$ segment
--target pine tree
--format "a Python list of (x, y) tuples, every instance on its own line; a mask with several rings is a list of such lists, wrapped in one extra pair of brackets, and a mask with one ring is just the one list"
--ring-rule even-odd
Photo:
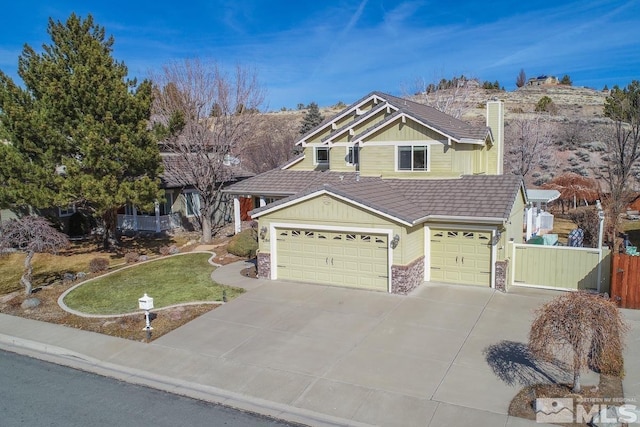
[(9, 143), (0, 145), (0, 186), (0, 204), (41, 208), (79, 203), (88, 206), (103, 223), (105, 248), (115, 237), (117, 210), (128, 202), (142, 208), (151, 208), (153, 201), (160, 196), (158, 175), (161, 170), (158, 147), (147, 125), (151, 113), (152, 91), (150, 82), (127, 79), (128, 70), (124, 64), (112, 58), (114, 38), (105, 38), (105, 29), (95, 24), (91, 15), (84, 20), (72, 13), (65, 23), (49, 20), (48, 30), (52, 43), (44, 46), (41, 54), (26, 44), (19, 58), (18, 73), (24, 83), (24, 90), (0, 70), (0, 122)]
[(314, 102), (312, 102), (307, 106), (308, 110), (304, 118), (299, 132), (303, 135), (305, 134), (318, 125), (325, 119), (321, 114), (318, 105)]

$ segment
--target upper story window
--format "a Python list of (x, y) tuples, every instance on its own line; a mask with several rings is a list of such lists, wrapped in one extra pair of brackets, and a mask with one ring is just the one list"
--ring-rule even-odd
[(360, 164), (359, 163), (359, 147), (357, 146), (350, 146), (352, 147), (347, 147), (347, 164), (352, 165)]
[(329, 148), (327, 147), (315, 147), (314, 154), (314, 164), (321, 165), (329, 165)]
[(398, 151), (397, 155), (398, 163), (398, 170), (403, 171), (428, 171), (428, 146), (398, 146)]

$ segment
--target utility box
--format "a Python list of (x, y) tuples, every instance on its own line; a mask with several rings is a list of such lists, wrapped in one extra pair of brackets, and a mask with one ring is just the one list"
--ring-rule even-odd
[(143, 297), (138, 299), (139, 303), (139, 309), (144, 310), (150, 310), (154, 308), (153, 298), (148, 296), (145, 292)]

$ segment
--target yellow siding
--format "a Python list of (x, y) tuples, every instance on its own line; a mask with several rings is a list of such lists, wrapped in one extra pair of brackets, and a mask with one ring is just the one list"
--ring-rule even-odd
[(421, 224), (408, 229), (404, 227), (400, 236), (400, 243), (398, 247), (401, 257), (399, 264), (406, 265), (412, 262), (418, 258), (424, 255), (424, 226)]
[(396, 120), (393, 124), (389, 125), (370, 136), (366, 138), (365, 143), (368, 141), (410, 141), (427, 140), (442, 141), (446, 139), (440, 134), (432, 130), (410, 120), (402, 124), (400, 120)]
[(364, 144), (360, 149), (360, 173), (364, 176), (384, 176), (393, 175), (394, 169), (395, 147), (391, 146), (372, 146)]
[(307, 143), (316, 143), (320, 144), (322, 141), (322, 139), (329, 135), (329, 134), (333, 132), (332, 126), (328, 125), (324, 128), (324, 129), (307, 140)]
[(503, 232), (499, 243), (497, 256), (499, 261), (511, 257), (507, 250), (507, 242), (512, 241), (515, 243), (524, 243), (524, 236), (523, 229), (524, 223), (524, 214), (525, 204), (523, 190), (520, 190), (517, 196), (508, 221)]
[(290, 167), (289, 166), (289, 170), (314, 170), (313, 159), (313, 149), (313, 147), (305, 148), (305, 157), (300, 161)]
[[(406, 243), (410, 245), (407, 254), (417, 253), (413, 247), (420, 238), (420, 232), (412, 230), (410, 237), (403, 233), (404, 226), (397, 224), (390, 220), (328, 195), (321, 195), (259, 217), (259, 228), (268, 227), (272, 223), (291, 223), (309, 225), (310, 229), (316, 226), (342, 227), (351, 225), (355, 228), (392, 229), (392, 236), (398, 233), (401, 237), (401, 243), (393, 253), (393, 263), (403, 265), (403, 256), (401, 247)], [(259, 241), (259, 250), (263, 253), (269, 253), (270, 249), (269, 243), (270, 235), (264, 241)], [(407, 237), (407, 241), (403, 242), (403, 237)], [(413, 260), (409, 259), (407, 263)]]
[(497, 156), (498, 150), (495, 144), (491, 145), (487, 145), (486, 151), (487, 161), (487, 174), (497, 174), (498, 167), (497, 160), (498, 162)]
[(502, 173), (502, 168), (504, 144), (504, 103), (500, 101), (490, 101), (487, 105), (487, 125), (491, 128), (494, 141), (494, 145), (489, 157), (489, 167), (488, 174), (498, 174)]
[(347, 146), (335, 146), (330, 148), (330, 170), (334, 171), (347, 172), (355, 172), (355, 165), (347, 165), (346, 161), (347, 159)]
[(392, 145), (363, 145), (360, 150), (360, 171), (363, 176), (381, 176), (385, 178), (407, 178), (411, 179), (420, 178), (429, 178), (456, 177), (460, 174), (456, 171), (452, 170), (452, 157), (451, 148), (443, 144), (438, 143), (429, 145), (430, 167), (430, 172), (416, 172), (396, 171), (396, 146)]

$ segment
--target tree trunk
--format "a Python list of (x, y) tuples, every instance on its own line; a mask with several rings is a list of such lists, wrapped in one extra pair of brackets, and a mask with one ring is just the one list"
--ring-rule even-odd
[(572, 392), (576, 393), (580, 393), (581, 391), (580, 377), (582, 376), (580, 374), (581, 368), (579, 355), (578, 357), (577, 352), (574, 356), (574, 374), (573, 387)]
[(210, 215), (204, 214), (202, 220), (202, 232), (201, 243), (210, 243), (212, 240), (212, 220)]
[(33, 257), (35, 253), (33, 251), (29, 251), (24, 261), (24, 271), (22, 276), (20, 280), (21, 284), (25, 287), (25, 292), (27, 296), (32, 295), (32, 270), (33, 270), (31, 262)]
[(109, 250), (114, 247), (118, 247), (119, 243), (116, 230), (117, 226), (117, 209), (109, 209), (102, 215), (104, 229), (103, 240), (103, 250)]

